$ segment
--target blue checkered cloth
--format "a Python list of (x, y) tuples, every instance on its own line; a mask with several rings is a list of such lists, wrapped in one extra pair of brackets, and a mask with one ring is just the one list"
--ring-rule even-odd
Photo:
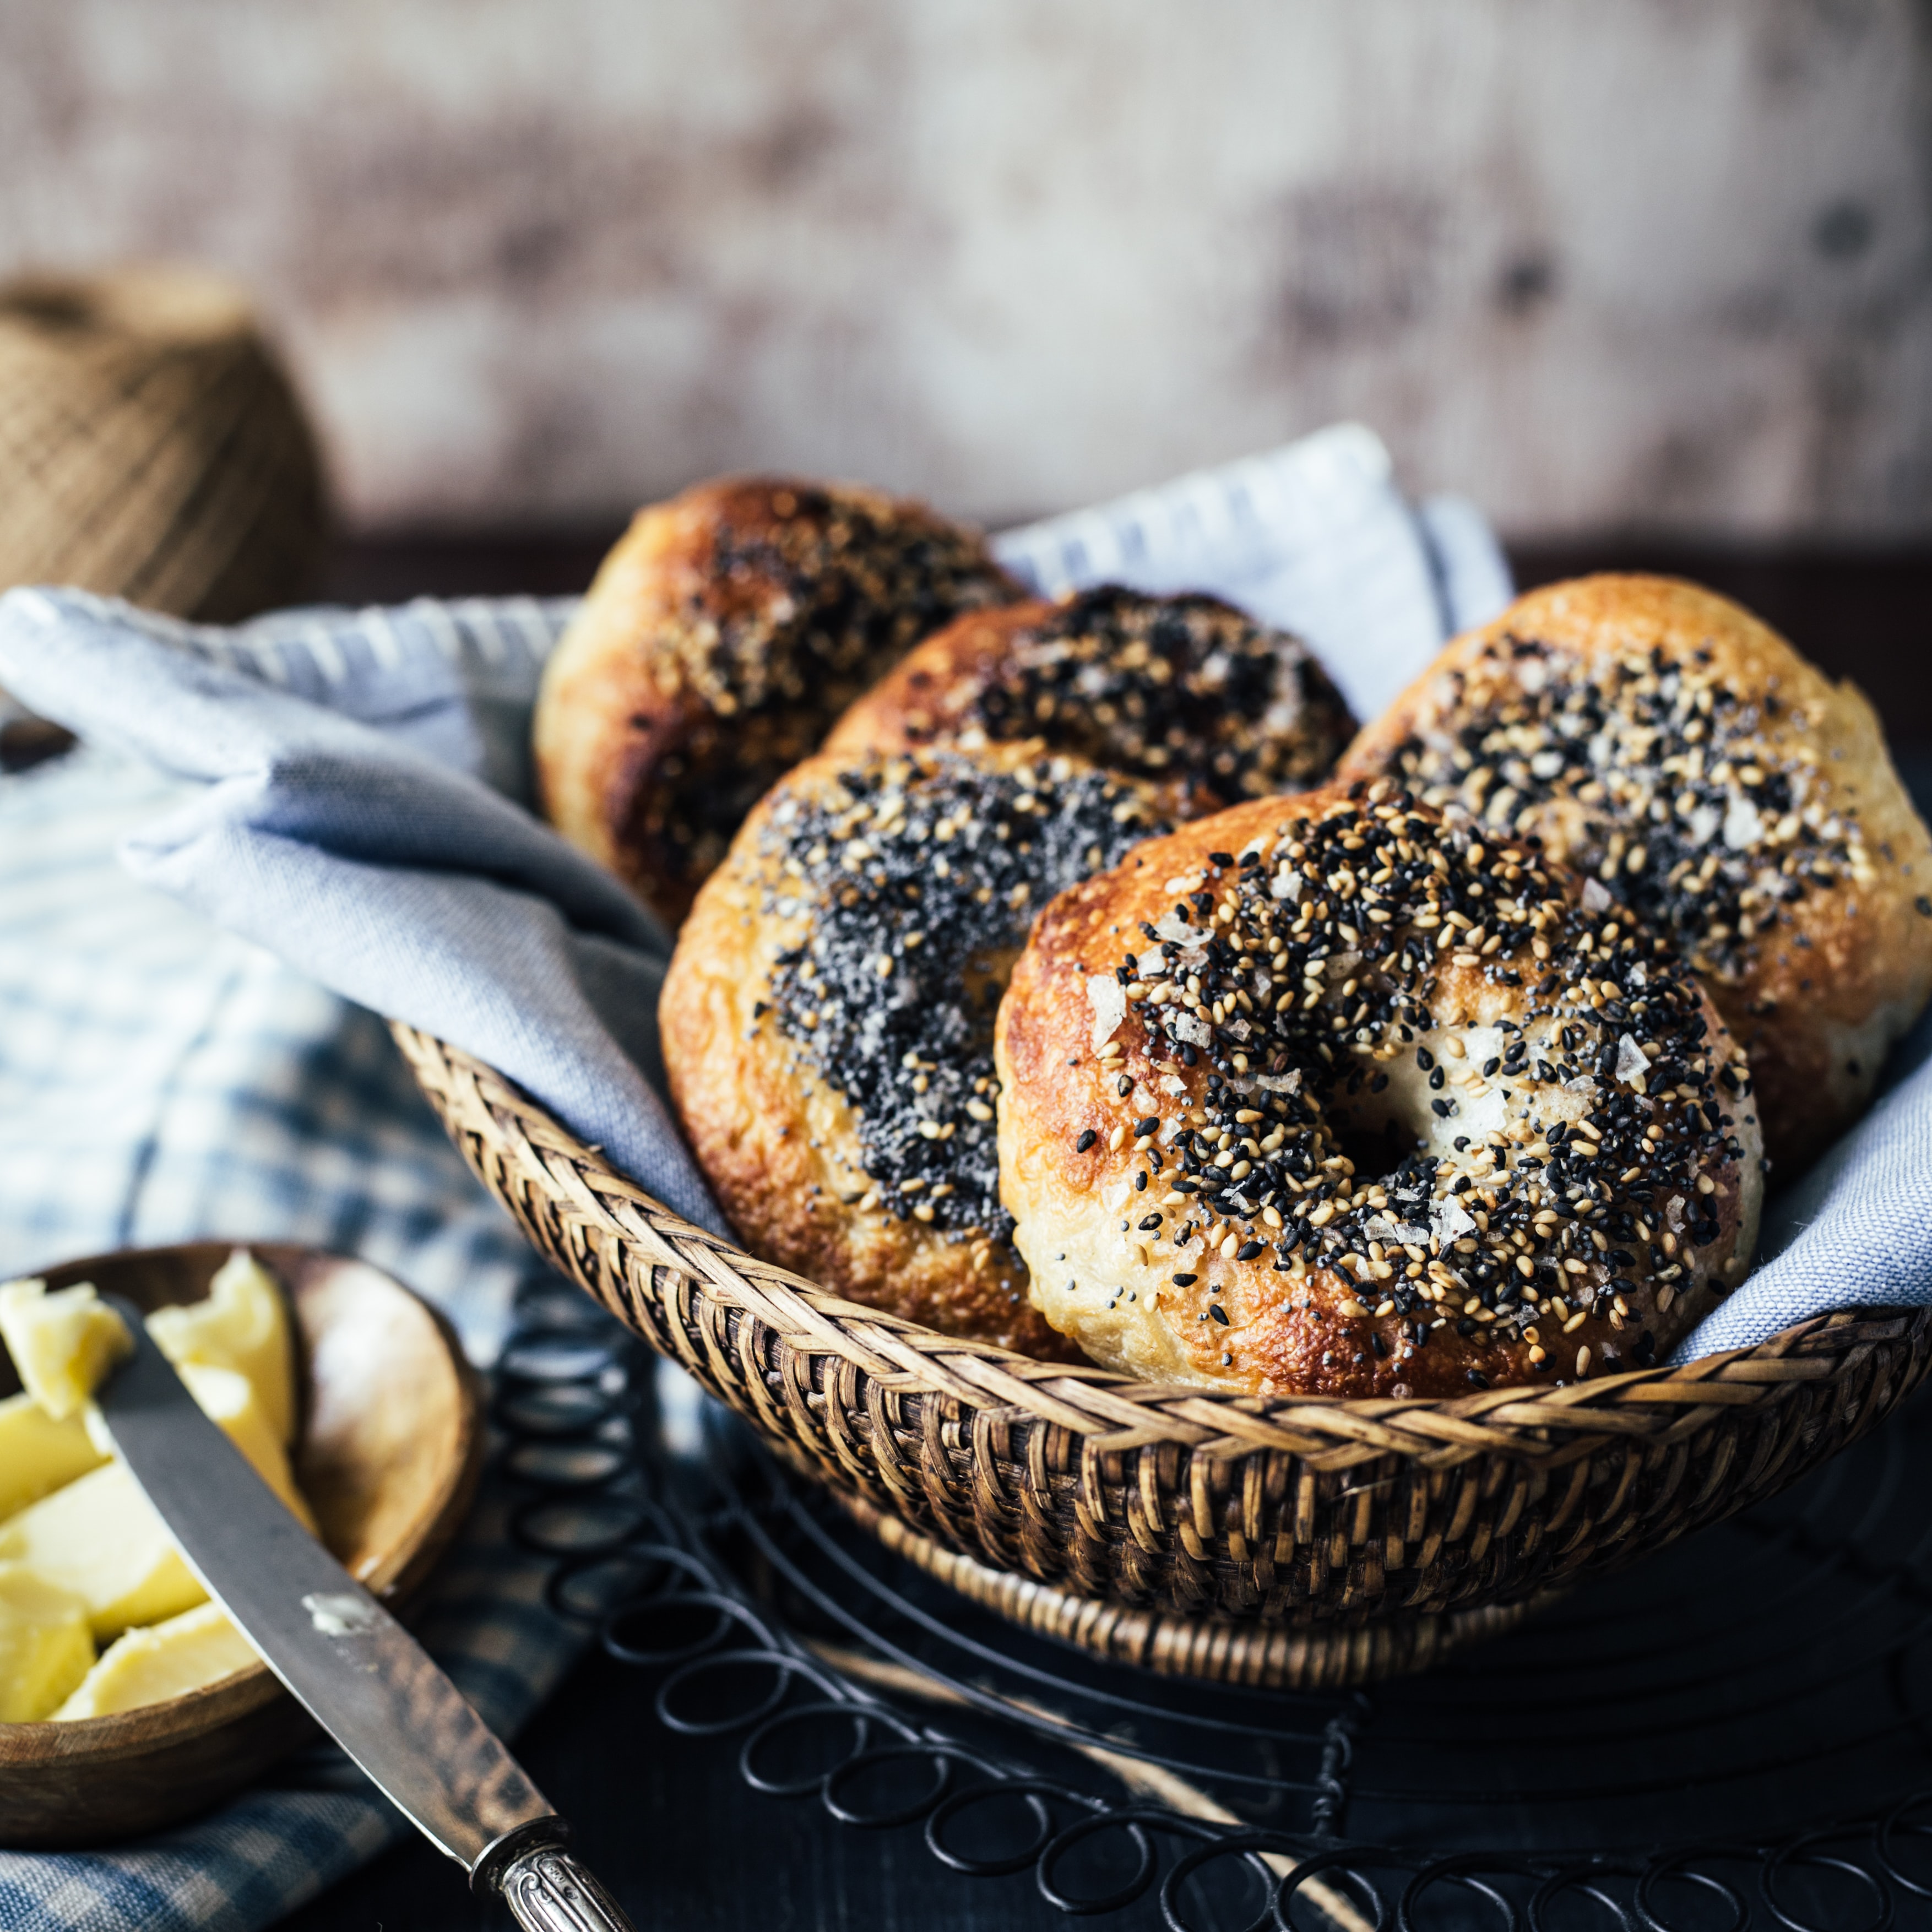
[(416, 1089), (382, 1022), (259, 946), (218, 928), (116, 862), (120, 842), (192, 802), (202, 788), (162, 776), (144, 760), (89, 745), (61, 760), (0, 781), (0, 1162), (9, 1178), (0, 1226), (0, 1273), (22, 1274), (85, 1253), (212, 1237), (302, 1241), (362, 1256), (404, 1278), (450, 1313), (478, 1362), (493, 1357), (514, 1285), (530, 1267), (527, 1248), (473, 1181)]
[[(522, 1239), (470, 1178), (404, 1069), (380, 1018), (132, 877), (115, 859), (118, 843), (197, 796), (200, 786), (160, 775), (146, 760), (89, 746), (57, 762), (0, 781), (0, 1169), (10, 1177), (0, 1226), (0, 1276), (23, 1273), (86, 1252), (208, 1237), (303, 1240), (365, 1256), (428, 1294), (454, 1320), (474, 1359), (495, 1355), (515, 1289), (533, 1266)], [(280, 1917), (408, 1832), (406, 1824), (337, 1753), (316, 1750), (292, 1761), (243, 1797), (187, 1826), (104, 1852), (0, 1856), (0, 1925), (6, 1932), (258, 1928)], [(543, 1604), (548, 1567), (510, 1538), (505, 1489), (488, 1475), (478, 1507), (439, 1574), (421, 1634), (490, 1723), (510, 1736), (556, 1685), (582, 1636)], [(488, 700), (488, 672), (520, 658), (525, 683), (561, 621), (554, 608), (497, 605), (470, 621), (459, 608), (442, 614)]]

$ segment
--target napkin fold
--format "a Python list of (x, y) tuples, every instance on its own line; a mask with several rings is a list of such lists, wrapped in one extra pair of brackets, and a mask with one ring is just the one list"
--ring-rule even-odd
[(618, 882), (495, 788), (513, 772), (497, 700), (513, 688), (518, 728), (568, 607), (417, 605), (352, 620), (271, 620), (233, 634), (178, 625), (79, 593), (10, 592), (0, 628), (22, 646), (3, 683), (46, 716), (83, 709), (82, 738), (195, 788), (175, 808), (130, 835), (121, 850), (128, 870), (362, 1006), (470, 1046), (512, 1078), (556, 1102), (566, 1124), (686, 1216), (722, 1226), (664, 1108), (655, 1016), (670, 936)]

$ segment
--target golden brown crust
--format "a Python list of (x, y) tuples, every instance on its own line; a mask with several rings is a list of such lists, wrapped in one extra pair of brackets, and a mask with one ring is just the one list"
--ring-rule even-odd
[(1760, 1144), (1742, 1058), (1693, 974), (1646, 930), (1580, 910), (1581, 881), (1514, 844), (1477, 845), (1393, 787), (1334, 787), (1296, 799), (1253, 802), (1138, 847), (1129, 862), (1065, 893), (1043, 913), (1013, 974), (998, 1028), (1002, 1177), (1037, 1304), (1100, 1363), (1150, 1380), (1256, 1392), (1425, 1396), (1514, 1383), (1558, 1384), (1604, 1368), (1658, 1360), (1748, 1265), (1761, 1201)]
[(1893, 770), (1872, 707), (1851, 684), (1834, 685), (1774, 632), (1730, 601), (1690, 584), (1657, 577), (1604, 575), (1551, 586), (1523, 596), (1491, 626), (1456, 640), (1348, 752), (1343, 776), (1396, 776), (1431, 800), (1542, 837), (1550, 854), (1586, 871), (1678, 941), (1751, 1060), (1768, 1148), (1775, 1162), (1795, 1168), (1813, 1157), (1868, 1105), (1885, 1057), (1932, 996), (1932, 842)]
[(1155, 597), (1112, 585), (966, 615), (928, 639), (846, 712), (826, 739), (828, 751), (904, 750), (942, 742), (972, 746), (1032, 738), (1162, 789), (1162, 806), (1176, 819), (1201, 816), (1246, 798), (1298, 790), (1327, 777), (1356, 728), (1344, 699), (1299, 639), (1261, 625), (1221, 600), (1198, 594)]
[(760, 802), (698, 898), (681, 933), (660, 1003), (660, 1029), (674, 1100), (689, 1142), (734, 1228), (751, 1251), (856, 1300), (939, 1329), (1061, 1360), (1079, 1358), (1034, 1310), (999, 1196), (991, 1046), (994, 1012), (1034, 908), (1150, 828), (1144, 796), (1072, 760), (1047, 758), (1037, 746), (901, 758), (815, 757)]
[(567, 838), (616, 872), (671, 924), (680, 920), (749, 807), (783, 772), (815, 748), (828, 722), (918, 639), (967, 609), (1003, 602), (1019, 594), (976, 536), (917, 504), (868, 490), (780, 477), (716, 479), (642, 511), (610, 554), (547, 667), (533, 722), (538, 784), (544, 811)]

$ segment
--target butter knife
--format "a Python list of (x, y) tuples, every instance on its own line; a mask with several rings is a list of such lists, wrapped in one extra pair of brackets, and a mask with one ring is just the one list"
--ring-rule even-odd
[(525, 1932), (633, 1932), (628, 1920), (600, 1882), (565, 1850), (568, 1828), (511, 1754), (416, 1640), (292, 1516), (219, 1427), (202, 1413), (129, 1302), (108, 1295), (134, 1340), (134, 1348), (94, 1396), (121, 1458), (167, 1526), (190, 1569), (274, 1674), (368, 1777), (438, 1849), (464, 1868), (477, 1894), (500, 1893)]

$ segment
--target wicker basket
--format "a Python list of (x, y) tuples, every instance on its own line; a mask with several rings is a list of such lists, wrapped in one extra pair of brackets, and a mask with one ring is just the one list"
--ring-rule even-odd
[(1241, 1397), (1138, 1384), (1096, 1367), (1068, 1368), (952, 1338), (838, 1298), (688, 1224), (619, 1174), (510, 1083), (476, 1060), (400, 1024), (393, 1030), (421, 1085), (472, 1168), (543, 1255), (743, 1417), (792, 1464), (814, 1474), (887, 1542), (998, 1611), (1112, 1656), (1237, 1681), (1329, 1684), (1420, 1666), (1456, 1642), (1502, 1628), (1512, 1610), (1586, 1575), (1619, 1566), (1785, 1487), (1880, 1420), (1924, 1378), (1932, 1347), (1932, 1310), (1838, 1313), (1802, 1322), (1758, 1348), (1535, 1392), (1506, 1388), (1440, 1401)]

